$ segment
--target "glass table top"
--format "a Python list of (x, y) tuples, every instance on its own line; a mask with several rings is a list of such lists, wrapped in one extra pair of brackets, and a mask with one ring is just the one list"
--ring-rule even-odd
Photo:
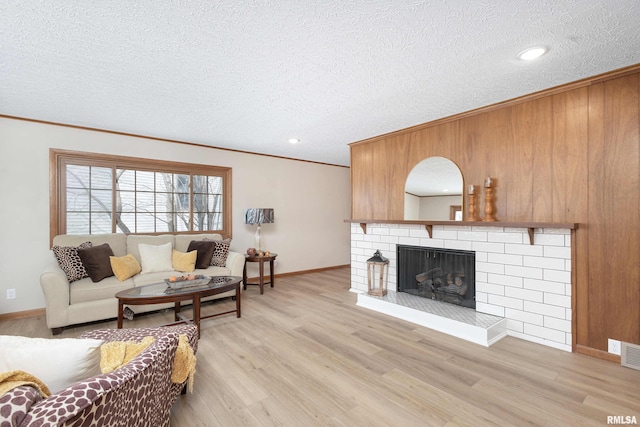
[(185, 286), (177, 288), (171, 288), (167, 282), (162, 282), (154, 284), (145, 285), (129, 289), (118, 293), (119, 296), (130, 297), (149, 297), (167, 295), (172, 295), (187, 294), (195, 292), (213, 289), (229, 285), (234, 285), (242, 280), (240, 277), (226, 276), (212, 276), (207, 283), (194, 285)]

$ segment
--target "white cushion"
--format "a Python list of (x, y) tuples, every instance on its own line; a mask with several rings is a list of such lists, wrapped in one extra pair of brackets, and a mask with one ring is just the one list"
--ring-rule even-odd
[(156, 272), (171, 271), (173, 270), (172, 263), (172, 243), (165, 243), (167, 244), (157, 245), (139, 244), (139, 249), (141, 260), (141, 274)]
[(0, 372), (20, 370), (30, 373), (45, 383), (53, 394), (58, 392), (77, 382), (91, 377), (100, 374), (100, 347), (103, 341), (92, 339), (76, 339), (72, 338), (56, 339), (32, 338), (17, 336), (6, 336), (0, 335)]

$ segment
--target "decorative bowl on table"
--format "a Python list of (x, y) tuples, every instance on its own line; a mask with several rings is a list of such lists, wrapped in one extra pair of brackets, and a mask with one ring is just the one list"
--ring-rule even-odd
[(164, 280), (171, 289), (180, 289), (186, 287), (197, 286), (207, 284), (211, 280), (211, 276), (197, 275), (189, 275), (185, 276), (173, 276)]

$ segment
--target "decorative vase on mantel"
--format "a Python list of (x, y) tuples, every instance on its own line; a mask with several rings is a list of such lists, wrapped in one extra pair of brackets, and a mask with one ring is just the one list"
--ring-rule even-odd
[(475, 185), (469, 185), (468, 190), (469, 201), (469, 205), (467, 221), (479, 221), (481, 220), (478, 215), (477, 207), (476, 187)]
[(493, 187), (495, 184), (495, 178), (487, 177), (484, 184), (485, 190), (485, 218), (482, 220), (488, 222), (494, 222), (498, 220), (495, 216), (496, 210), (494, 206), (494, 192)]

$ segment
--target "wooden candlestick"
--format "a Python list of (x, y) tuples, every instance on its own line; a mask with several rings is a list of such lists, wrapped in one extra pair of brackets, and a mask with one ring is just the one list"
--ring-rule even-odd
[(475, 186), (469, 186), (469, 207), (467, 221), (480, 221), (480, 219), (477, 214), (476, 207), (476, 201)]
[(498, 221), (495, 216), (495, 211), (493, 197), (493, 188), (489, 186), (485, 186), (485, 217), (483, 221), (492, 222)]

